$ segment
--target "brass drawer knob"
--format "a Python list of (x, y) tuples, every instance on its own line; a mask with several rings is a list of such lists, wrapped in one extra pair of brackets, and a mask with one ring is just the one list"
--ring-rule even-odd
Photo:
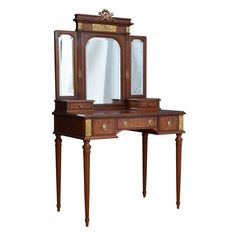
[(102, 124), (101, 128), (103, 129), (101, 130), (105, 130), (103, 131), (107, 130), (108, 127), (107, 124)]
[(123, 123), (124, 127), (128, 127), (128, 121), (126, 119)]
[(170, 119), (167, 123), (168, 127), (172, 127), (173, 123)]
[(153, 106), (153, 103), (148, 103), (148, 106), (151, 107)]
[(153, 124), (153, 120), (148, 120), (148, 125), (152, 125)]

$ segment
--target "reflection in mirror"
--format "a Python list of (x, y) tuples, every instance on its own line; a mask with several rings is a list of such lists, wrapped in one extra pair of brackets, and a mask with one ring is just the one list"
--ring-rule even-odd
[(138, 39), (134, 39), (131, 43), (131, 95), (142, 95), (143, 93), (143, 43), (142, 41)]
[(72, 36), (67, 34), (63, 34), (58, 38), (59, 50), (59, 95), (62, 96), (74, 96), (74, 81), (73, 79), (74, 75), (73, 66), (73, 37), (70, 37)]
[(88, 99), (95, 100), (95, 103), (111, 103), (113, 99), (119, 99), (120, 97), (120, 50), (119, 43), (118, 45), (117, 41), (111, 38), (106, 38), (94, 37), (89, 40), (86, 45), (86, 98)]

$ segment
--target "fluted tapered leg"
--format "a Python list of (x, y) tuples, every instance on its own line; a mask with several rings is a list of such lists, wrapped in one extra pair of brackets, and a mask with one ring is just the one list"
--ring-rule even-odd
[(147, 145), (148, 137), (148, 133), (143, 132), (142, 135), (142, 161), (143, 177), (143, 197), (147, 196), (146, 195), (146, 189), (147, 173)]
[(90, 140), (84, 140), (83, 150), (84, 166), (84, 192), (85, 210), (85, 221), (87, 228), (89, 224), (89, 203), (90, 185), (90, 151), (91, 147), (89, 143), (90, 143)]
[(55, 143), (56, 159), (56, 182), (57, 198), (57, 211), (60, 211), (61, 205), (61, 146), (62, 140), (60, 135), (56, 135)]
[(177, 134), (176, 137), (176, 201), (177, 209), (179, 209), (180, 203), (180, 195), (181, 179), (181, 160), (182, 144), (182, 134)]

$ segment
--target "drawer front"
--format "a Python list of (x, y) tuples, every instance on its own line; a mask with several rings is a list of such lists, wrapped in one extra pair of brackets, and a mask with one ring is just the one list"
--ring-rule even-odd
[(92, 108), (92, 104), (90, 103), (71, 103), (73, 104), (69, 104), (69, 109), (75, 110), (79, 110), (90, 109)]
[(131, 129), (152, 128), (156, 128), (157, 126), (157, 118), (152, 118), (148, 117), (150, 118), (138, 118), (120, 119), (118, 121), (118, 129)]
[(140, 102), (140, 107), (143, 108), (156, 108), (158, 105), (156, 100), (152, 100), (154, 101), (144, 101)]
[(160, 131), (177, 130), (179, 129), (179, 119), (178, 121), (179, 117), (177, 116), (163, 116), (165, 117), (160, 117), (159, 120), (159, 129)]
[(93, 120), (92, 125), (93, 135), (105, 135), (114, 134), (116, 133), (116, 129), (117, 125), (116, 124), (116, 120), (114, 119), (95, 119), (97, 120)]

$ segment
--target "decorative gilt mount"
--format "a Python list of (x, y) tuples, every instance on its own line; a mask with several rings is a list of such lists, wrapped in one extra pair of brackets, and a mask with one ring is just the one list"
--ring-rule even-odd
[(98, 19), (101, 20), (113, 21), (115, 19), (112, 18), (113, 14), (112, 12), (110, 13), (107, 9), (103, 9), (102, 11), (98, 13), (99, 15)]

